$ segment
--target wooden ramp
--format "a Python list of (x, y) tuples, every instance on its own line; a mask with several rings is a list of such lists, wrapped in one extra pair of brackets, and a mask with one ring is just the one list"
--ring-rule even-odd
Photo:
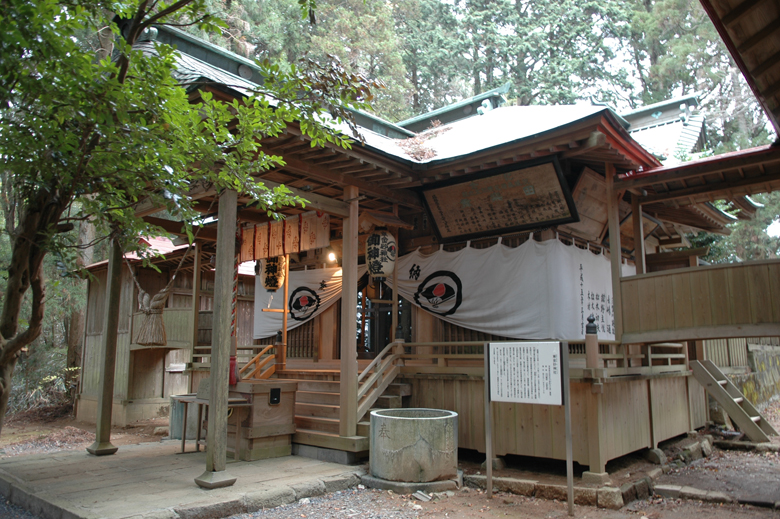
[(777, 436), (778, 432), (761, 416), (752, 403), (748, 401), (736, 386), (710, 361), (691, 361), (690, 366), (695, 377), (704, 388), (723, 408), (728, 414), (731, 419), (753, 442), (770, 442), (769, 436)]

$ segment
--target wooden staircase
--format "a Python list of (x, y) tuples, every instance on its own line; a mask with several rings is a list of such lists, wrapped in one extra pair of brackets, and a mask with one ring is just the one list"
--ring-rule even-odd
[[(295, 443), (351, 452), (364, 452), (369, 450), (370, 420), (368, 413), (358, 422), (357, 435), (353, 437), (339, 437), (340, 385), (337, 372), (319, 374), (323, 377), (327, 376), (332, 380), (291, 378), (290, 375), (296, 376), (300, 373), (279, 372), (276, 377), (297, 381), (298, 387), (296, 394), (295, 414), (296, 432), (291, 440)], [(403, 406), (403, 397), (411, 394), (411, 384), (394, 383), (389, 385), (383, 395), (378, 398), (373, 408), (394, 408)], [(311, 378), (311, 371), (307, 374)]]
[(770, 442), (769, 436), (777, 436), (778, 432), (761, 416), (752, 403), (747, 400), (741, 392), (720, 370), (715, 364), (707, 360), (702, 361), (691, 361), (690, 366), (693, 371), (694, 376), (705, 389), (723, 408), (735, 424), (754, 442)]

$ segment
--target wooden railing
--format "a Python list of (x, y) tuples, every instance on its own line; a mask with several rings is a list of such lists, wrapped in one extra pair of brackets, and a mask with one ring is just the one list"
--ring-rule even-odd
[(770, 336), (780, 333), (780, 260), (761, 261), (670, 270), (622, 278), (620, 284), (622, 298), (623, 342), (631, 343)]
[(276, 364), (271, 362), (276, 358), (270, 352), (274, 347), (274, 345), (269, 345), (264, 348), (244, 366), (239, 369), (239, 379), (269, 379), (275, 372)]
[[(586, 354), (584, 341), (569, 341), (569, 352), (570, 374), (571, 378), (581, 378), (586, 375), (597, 378), (633, 375), (650, 375), (688, 371), (686, 349), (684, 344), (668, 343), (648, 345), (626, 345), (613, 341), (599, 341), (597, 367), (590, 372), (586, 371)], [(399, 356), (403, 363), (400, 369), (401, 373), (418, 374), (458, 374), (476, 376), (484, 376), (484, 342), (476, 341), (464, 341), (462, 342), (442, 342), (408, 343), (403, 344), (404, 353)]]
[(358, 376), (358, 406), (357, 417), (359, 421), (393, 381), (400, 371), (399, 367), (396, 363), (400, 359), (403, 348), (403, 342), (392, 342), (386, 346)]

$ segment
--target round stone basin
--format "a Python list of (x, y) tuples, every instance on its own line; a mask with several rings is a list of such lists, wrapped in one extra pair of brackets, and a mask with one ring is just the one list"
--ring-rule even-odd
[(412, 408), (410, 409), (392, 409), (372, 411), (370, 418), (370, 472), (375, 477), (392, 481), (419, 483), (445, 480), (457, 478), (458, 414), (452, 411), (431, 409)]

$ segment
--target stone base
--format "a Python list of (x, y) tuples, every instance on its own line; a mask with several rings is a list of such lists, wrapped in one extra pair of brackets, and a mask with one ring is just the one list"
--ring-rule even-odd
[(610, 482), (611, 480), (608, 473), (605, 472), (601, 473), (597, 473), (588, 471), (584, 471), (582, 475), (582, 482), (585, 484), (604, 485)]
[(458, 479), (428, 482), (419, 482), (415, 483), (391, 481), (379, 478), (369, 475), (363, 475), (360, 480), (366, 487), (392, 491), (398, 494), (405, 495), (411, 494), (418, 491), (422, 491), (428, 493), (442, 492), (450, 490), (456, 490), (462, 487), (463, 483), (463, 474), (461, 470), (458, 470)]
[[(504, 458), (497, 457), (493, 458), (492, 467), (493, 470), (501, 470), (505, 468), (505, 463), (503, 459)], [(486, 470), (487, 466), (487, 459), (486, 461), (482, 463), (481, 468)]]
[(98, 456), (111, 455), (118, 451), (118, 447), (115, 446), (109, 442), (98, 442), (96, 441), (90, 446), (86, 448), (89, 453)]
[(237, 478), (232, 476), (225, 471), (209, 471), (207, 470), (200, 476), (194, 480), (199, 487), (209, 489), (223, 488), (224, 487), (231, 486), (236, 482)]
[(292, 444), (292, 455), (296, 455), (313, 459), (346, 465), (351, 465), (359, 463), (367, 457), (367, 451), (362, 453), (349, 452), (321, 447), (299, 444)]

